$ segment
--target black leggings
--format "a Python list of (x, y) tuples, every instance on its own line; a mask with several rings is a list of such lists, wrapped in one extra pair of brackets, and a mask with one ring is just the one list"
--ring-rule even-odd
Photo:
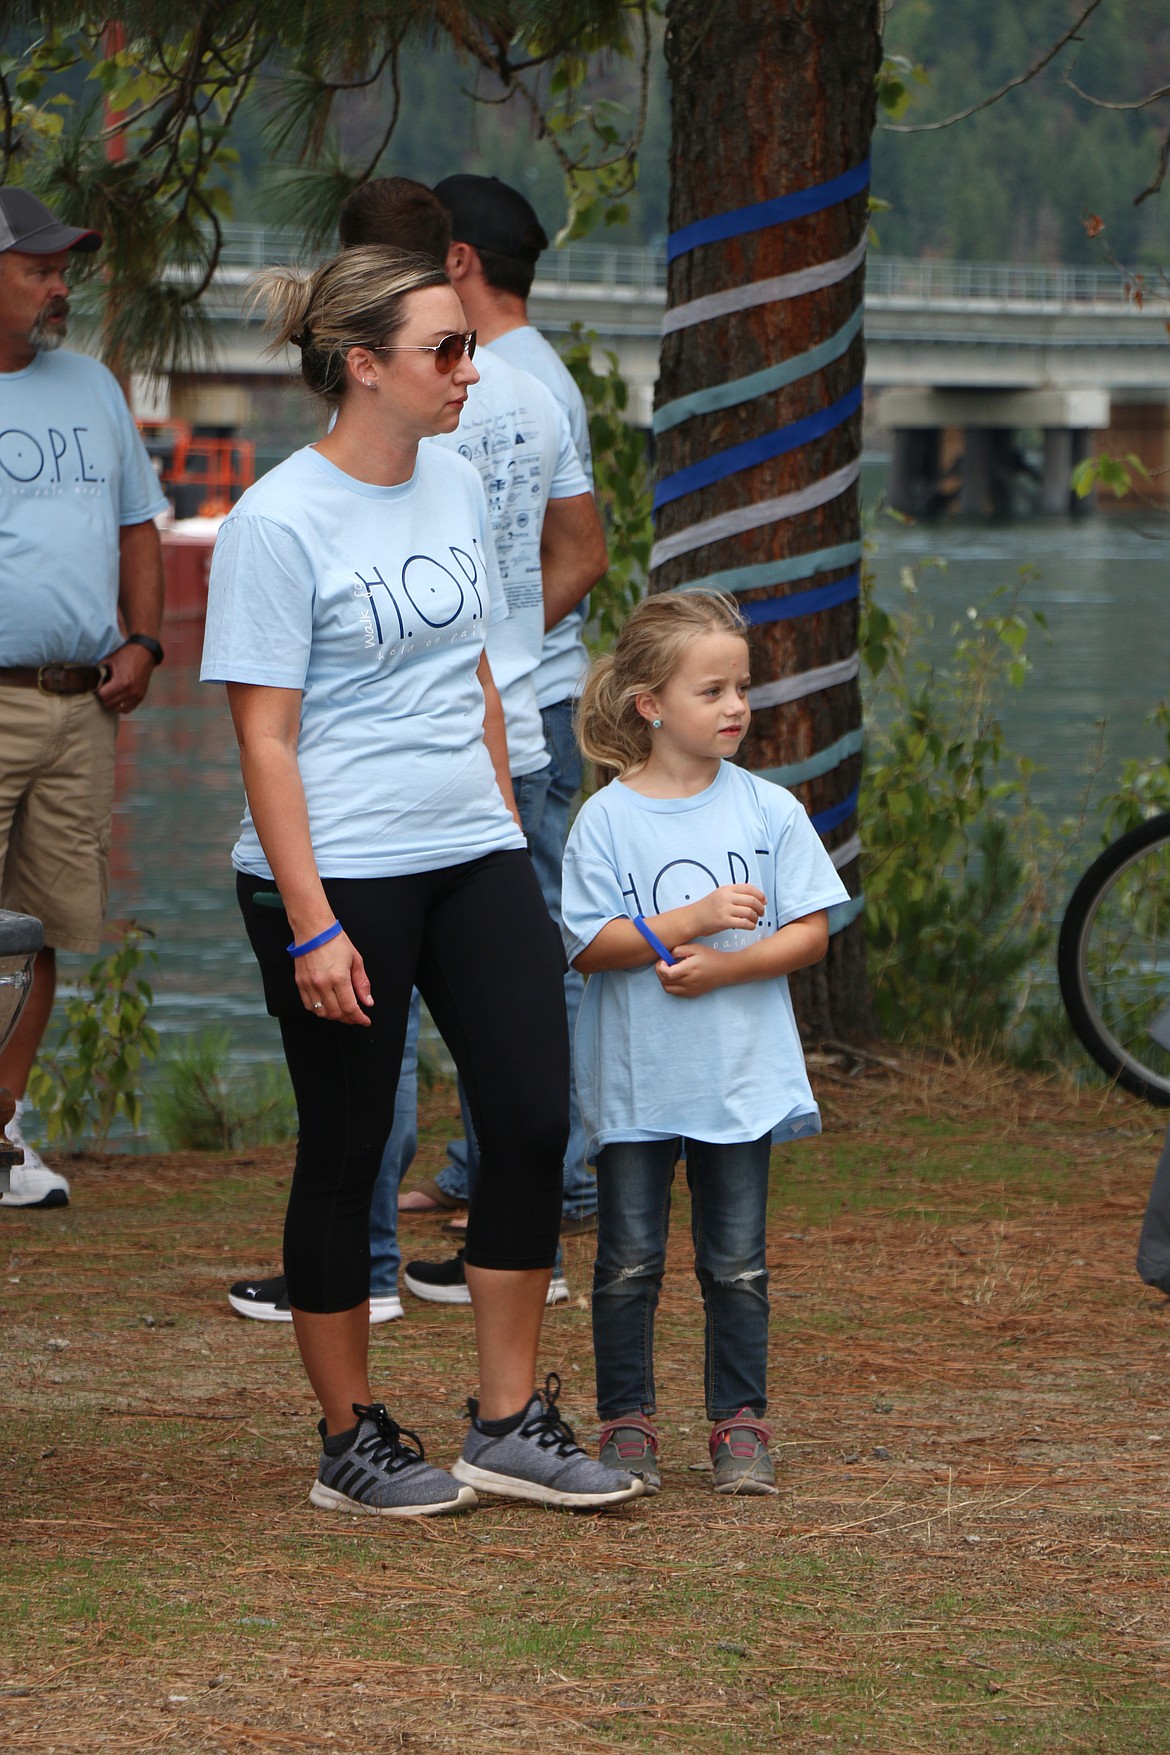
[(441, 871), (372, 880), (324, 879), (326, 896), (365, 964), (374, 997), (370, 1028), (319, 1019), (303, 1006), (287, 947), (291, 934), (284, 910), (255, 903), (258, 892), (276, 893), (274, 884), (239, 873), (236, 893), (262, 974), (268, 1011), (278, 1019), (298, 1109), (298, 1144), (284, 1233), (284, 1261), (290, 1303), (298, 1309), (321, 1314), (352, 1309), (369, 1295), (369, 1207), (393, 1113), (412, 985), (417, 985), (465, 1083), (481, 1155), (480, 1175), (469, 1210), (465, 1260), (475, 1267), (520, 1270), (552, 1267), (558, 1240), (563, 1160), (568, 1130), (569, 1051), (563, 987), (564, 957), (526, 851), (499, 852)]

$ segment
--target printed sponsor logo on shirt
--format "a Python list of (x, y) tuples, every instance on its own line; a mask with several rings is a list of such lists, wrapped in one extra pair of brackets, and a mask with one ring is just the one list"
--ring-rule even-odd
[(378, 649), (379, 662), (393, 661), (469, 639), (477, 624), (486, 623), (488, 608), (483, 584), (486, 568), (477, 542), (472, 552), (451, 545), (444, 551), (445, 559), (416, 551), (404, 561), (396, 579), (387, 580), (375, 563), (355, 572), (352, 594), (359, 604), (358, 621), (365, 650)]

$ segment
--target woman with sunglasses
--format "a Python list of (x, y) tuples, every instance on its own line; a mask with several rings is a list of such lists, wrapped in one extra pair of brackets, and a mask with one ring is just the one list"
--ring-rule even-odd
[[(485, 627), (505, 613), (481, 480), (464, 458), (421, 440), (454, 429), (476, 373), (461, 307), (443, 272), (428, 260), (383, 248), (348, 250), (308, 278), (274, 269), (259, 284), (276, 348), (298, 346), (304, 381), (337, 415), (326, 437), (296, 453), (247, 492), (222, 526), (212, 566), (202, 677), (227, 684), (248, 806), (233, 856), (239, 901), (271, 1012), (278, 1020), (298, 1107), (298, 1145), (284, 1233), (284, 1265), (298, 1348), (321, 1409), (322, 1451), (310, 1498), (320, 1507), (404, 1516), (454, 1512), (474, 1506), (477, 1490), (571, 1507), (616, 1503), (641, 1492), (641, 1482), (587, 1459), (556, 1409), (557, 1378), (533, 1391), (541, 1320), (559, 1231), (561, 1166), (567, 1128), (567, 1045), (560, 952), (515, 815), (500, 705), (483, 652)], [(469, 1216), (466, 1261), (475, 1319), (481, 1389), (461, 1455), (449, 1474), (426, 1461), (422, 1443), (373, 1398), (368, 1376), (369, 1203), (392, 1113), (412, 986), (417, 984), (465, 1079), (481, 1151), (481, 1175)]]

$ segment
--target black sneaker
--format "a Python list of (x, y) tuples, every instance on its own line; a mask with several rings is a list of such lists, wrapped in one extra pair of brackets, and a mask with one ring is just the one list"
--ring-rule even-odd
[(460, 1250), (455, 1256), (443, 1262), (416, 1260), (407, 1263), (404, 1270), (404, 1282), (408, 1290), (420, 1300), (450, 1304), (470, 1304), (471, 1298), (466, 1282), (464, 1268), (464, 1251)]
[[(408, 1290), (422, 1301), (467, 1305), (472, 1302), (465, 1278), (464, 1251), (460, 1249), (455, 1256), (443, 1262), (413, 1261), (406, 1264), (404, 1271), (404, 1282)], [(570, 1293), (563, 1271), (559, 1266), (553, 1270), (545, 1301), (548, 1306), (569, 1301)]]
[(269, 1278), (255, 1281), (242, 1280), (233, 1284), (228, 1291), (229, 1303), (240, 1316), (265, 1321), (291, 1322), (291, 1312), (287, 1292), (285, 1275), (281, 1274)]
[(614, 1469), (588, 1457), (577, 1443), (573, 1431), (556, 1408), (561, 1379), (553, 1372), (546, 1377), (544, 1395), (536, 1391), (512, 1431), (497, 1436), (485, 1431), (479, 1422), (477, 1401), (471, 1397), (466, 1405), (472, 1421), (459, 1457), (451, 1470), (458, 1481), (495, 1495), (569, 1509), (593, 1509), (626, 1502), (644, 1494), (644, 1480), (623, 1469)]
[(317, 1477), (308, 1497), (319, 1508), (401, 1517), (451, 1514), (473, 1509), (478, 1502), (472, 1487), (459, 1484), (446, 1472), (426, 1462), (422, 1443), (417, 1435), (399, 1427), (381, 1403), (368, 1406), (352, 1404), (359, 1426), (335, 1455), (328, 1448), (340, 1441), (328, 1439), (325, 1421), (318, 1423), (323, 1445)]
[[(291, 1312), (284, 1274), (257, 1281), (238, 1281), (229, 1290), (229, 1302), (238, 1315), (264, 1321), (291, 1321)], [(402, 1318), (404, 1313), (400, 1298), (396, 1293), (371, 1294), (369, 1302), (371, 1326)]]

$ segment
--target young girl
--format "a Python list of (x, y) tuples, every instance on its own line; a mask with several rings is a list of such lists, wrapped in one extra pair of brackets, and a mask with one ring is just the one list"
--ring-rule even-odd
[(611, 654), (594, 665), (580, 704), (578, 734), (584, 754), (618, 775), (585, 803), (571, 832), (564, 864), (563, 913), (567, 956), (589, 979), (576, 1036), (578, 1093), (598, 1182), (599, 1222), (592, 1309), (603, 1461), (641, 1475), (648, 1493), (659, 1491), (652, 1329), (664, 1267), (674, 1166), (685, 1152), (697, 1273), (705, 1307), (705, 1392), (716, 1493), (775, 1493), (765, 1413), (768, 1311), (765, 1224), (770, 1145), (819, 1131), (819, 1114), (808, 1083), (785, 976), (820, 960), (828, 945), (827, 909), (848, 896), (802, 806), (790, 793), (731, 764), (749, 726), (749, 663), (744, 624), (732, 600), (713, 593), (646, 598), (630, 615)]

